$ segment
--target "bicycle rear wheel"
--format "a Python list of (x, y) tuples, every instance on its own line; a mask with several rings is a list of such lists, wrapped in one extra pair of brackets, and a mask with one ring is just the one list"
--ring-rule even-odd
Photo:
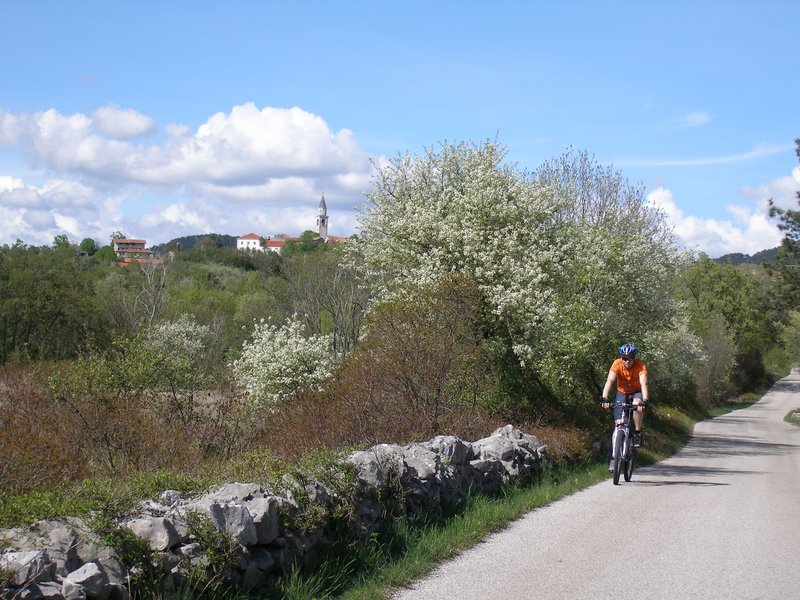
[(619, 428), (615, 430), (613, 441), (613, 485), (619, 485), (619, 481), (622, 470), (622, 448), (624, 440), (624, 432)]

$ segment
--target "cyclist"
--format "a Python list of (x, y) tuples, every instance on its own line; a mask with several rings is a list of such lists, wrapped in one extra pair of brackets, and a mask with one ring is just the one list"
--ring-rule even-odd
[[(633, 403), (637, 405), (648, 402), (649, 396), (646, 364), (636, 357), (637, 349), (634, 343), (624, 343), (619, 349), (619, 357), (611, 365), (602, 394), (601, 406), (607, 410), (611, 405), (609, 397), (612, 387), (616, 382), (616, 402), (624, 402), (627, 396), (633, 396)], [(634, 447), (640, 447), (642, 443), (641, 433), (644, 415), (644, 407), (640, 406), (633, 414), (635, 432), (633, 436)], [(613, 416), (617, 425), (622, 423), (623, 412), (621, 408), (615, 406)]]

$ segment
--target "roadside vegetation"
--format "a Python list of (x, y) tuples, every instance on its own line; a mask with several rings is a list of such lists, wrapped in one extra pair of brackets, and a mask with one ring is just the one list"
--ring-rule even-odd
[(324, 462), (337, 454), (381, 443), (403, 444), (449, 433), (473, 441), (510, 422), (548, 444), (550, 467), (534, 485), (507, 489), (499, 498), (475, 497), (439, 523), (399, 523), (384, 539), (339, 553), (349, 560), (286, 579), (283, 597), (323, 597), (341, 591), (368, 573), (380, 573), (364, 589), (381, 589), (404, 580), (520, 514), (605, 476), (609, 417), (596, 403), (618, 345), (634, 340), (649, 368), (652, 401), (643, 461), (658, 461), (683, 445), (695, 421), (753, 400), (800, 357), (799, 211), (772, 209), (787, 235), (774, 262), (764, 266), (725, 264), (678, 250), (664, 214), (644, 202), (644, 190), (582, 152), (571, 150), (529, 173), (505, 162), (504, 150), (497, 142), (445, 144), (420, 156), (400, 156), (379, 170), (360, 217), (360, 232), (341, 249), (315, 244), (308, 235), (282, 255), (238, 252), (211, 234), (191, 251), (174, 244), (166, 264), (117, 267), (106, 249), (87, 239), (76, 246), (61, 235), (47, 248), (22, 243), (0, 247), (0, 527), (12, 527), (51, 516), (102, 511), (120, 514), (169, 487), (190, 494), (230, 479), (269, 483), (302, 463)]
[(800, 427), (800, 407), (799, 409), (794, 410), (787, 414), (785, 418), (786, 421), (791, 424)]

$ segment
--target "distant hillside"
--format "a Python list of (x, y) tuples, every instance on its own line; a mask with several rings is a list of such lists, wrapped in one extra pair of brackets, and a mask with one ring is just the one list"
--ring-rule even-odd
[(199, 245), (203, 245), (207, 243), (213, 246), (227, 247), (236, 248), (236, 237), (225, 234), (203, 234), (201, 235), (195, 235), (176, 238), (168, 242), (152, 246), (151, 248), (157, 252), (162, 252), (166, 249), (172, 249), (177, 246), (181, 250), (187, 250), (192, 249)]
[(755, 264), (759, 265), (766, 261), (772, 261), (777, 257), (778, 247), (775, 248), (764, 250), (751, 255), (739, 253), (735, 253), (727, 254), (715, 259), (718, 262), (736, 265), (745, 264)]

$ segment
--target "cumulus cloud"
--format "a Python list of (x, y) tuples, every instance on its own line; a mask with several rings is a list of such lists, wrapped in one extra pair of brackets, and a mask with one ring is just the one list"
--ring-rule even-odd
[(727, 209), (733, 220), (705, 219), (698, 217), (687, 215), (679, 208), (671, 191), (666, 188), (660, 187), (651, 191), (646, 198), (647, 203), (662, 210), (672, 224), (675, 233), (687, 250), (704, 252), (713, 258), (730, 253), (741, 253), (752, 254), (761, 250), (779, 245), (782, 235), (774, 224), (769, 219), (765, 210), (752, 210), (744, 206), (730, 204)]
[(66, 180), (49, 180), (39, 186), (27, 184), (19, 178), (1, 176), (0, 181), (0, 243), (11, 243), (19, 238), (32, 245), (47, 245), (58, 235), (66, 234), (76, 242), (86, 236), (101, 241), (105, 240), (122, 219), (120, 204), (100, 197), (96, 191), (78, 182)]
[(11, 190), (23, 187), (23, 183), (22, 179), (16, 177), (0, 175), (0, 192)]
[(800, 166), (793, 168), (791, 175), (777, 178), (759, 186), (743, 188), (742, 194), (745, 198), (755, 201), (762, 207), (766, 207), (768, 199), (772, 199), (777, 207), (796, 209), (798, 200), (797, 193), (800, 189)]
[[(331, 234), (347, 235), (353, 232), (352, 206), (360, 204), (375, 169), (349, 129), (333, 132), (322, 118), (299, 108), (260, 108), (250, 102), (213, 115), (196, 129), (180, 124), (165, 124), (162, 136), (143, 143), (141, 137), (158, 131), (155, 120), (137, 111), (109, 105), (85, 114), (64, 115), (54, 109), (29, 114), (0, 112), (0, 146), (18, 148), (34, 174), (57, 174), (54, 179), (31, 184), (9, 175), (0, 175), (0, 207), (16, 212), (6, 213), (0, 232), (0, 243), (22, 237), (31, 243), (49, 243), (59, 226), (70, 235), (82, 228), (88, 236), (106, 238), (115, 228), (155, 243), (183, 235), (209, 232), (240, 234), (259, 224), (261, 234), (294, 233), (314, 228), (317, 204), (324, 193), (331, 217)], [(33, 210), (47, 211), (53, 216), (47, 224)], [(41, 230), (31, 225), (35, 219)]]
[(146, 145), (132, 143), (126, 139), (154, 129), (151, 119), (135, 111), (106, 107), (98, 109), (89, 116), (81, 114), (63, 115), (53, 109), (30, 115), (9, 115), (0, 122), (0, 138), (18, 142), (32, 164), (89, 178), (101, 184), (133, 184), (171, 186), (211, 183), (227, 187), (261, 185), (286, 177), (311, 178), (362, 175), (370, 170), (369, 158), (356, 142), (351, 131), (344, 129), (334, 133), (321, 117), (296, 107), (288, 109), (266, 107), (260, 110), (251, 103), (233, 107), (230, 113), (217, 113), (193, 132), (188, 127), (171, 125), (166, 128), (167, 138), (163, 143)]
[(18, 124), (19, 120), (16, 116), (0, 108), (0, 150), (14, 145), (19, 141), (19, 129)]
[(112, 105), (108, 105), (96, 109), (91, 115), (94, 127), (97, 131), (109, 137), (123, 140), (127, 140), (156, 132), (156, 125), (153, 119), (133, 109), (122, 109)]

